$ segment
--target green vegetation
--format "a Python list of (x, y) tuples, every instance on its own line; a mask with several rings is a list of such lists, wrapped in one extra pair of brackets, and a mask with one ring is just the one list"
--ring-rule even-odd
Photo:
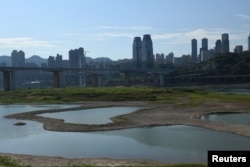
[(7, 157), (0, 156), (0, 166), (9, 167), (27, 167), (29, 166), (24, 166), (20, 165), (16, 162), (15, 162), (9, 158)]
[(68, 103), (72, 102), (93, 101), (154, 101), (167, 103), (171, 104), (175, 104), (181, 106), (190, 107), (198, 105), (206, 101), (212, 100), (216, 101), (227, 102), (233, 102), (248, 103), (250, 99), (250, 95), (236, 94), (230, 94), (211, 92), (201, 89), (177, 88), (163, 88), (141, 87), (108, 87), (94, 88), (88, 87), (90, 88), (63, 88), (41, 89), (23, 89), (7, 92), (0, 92), (0, 103), (4, 104), (23, 103)]
[(189, 73), (201, 72), (208, 73), (206, 74), (211, 76), (221, 75), (245, 75), (250, 74), (250, 54), (249, 50), (239, 54), (235, 53), (226, 53), (222, 54), (222, 53), (217, 55), (213, 58), (208, 61), (202, 62), (194, 66), (193, 66), (174, 67), (177, 72), (185, 72), (183, 73), (191, 72)]

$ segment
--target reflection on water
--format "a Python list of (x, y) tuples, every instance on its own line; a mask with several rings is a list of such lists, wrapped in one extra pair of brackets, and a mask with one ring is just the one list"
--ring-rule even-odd
[(250, 113), (233, 113), (229, 114), (229, 113), (227, 114), (211, 114), (202, 116), (201, 119), (204, 120), (214, 121), (223, 122), (233, 123), (244, 124), (250, 124)]
[(168, 162), (207, 162), (207, 150), (250, 150), (250, 138), (232, 134), (219, 132), (201, 128), (180, 125), (176, 126), (144, 128), (139, 128), (120, 130), (101, 132), (76, 133), (74, 132), (55, 132), (43, 130), (40, 123), (29, 121), (25, 121), (27, 125), (20, 127), (13, 125), (13, 120), (4, 119), (1, 113), (0, 129), (3, 125), (9, 127), (8, 131), (0, 130), (0, 152), (11, 153), (54, 156), (71, 157), (83, 157), (98, 158), (102, 157), (113, 158), (142, 158), (151, 159)]
[(54, 118), (61, 119), (68, 123), (85, 124), (104, 124), (112, 122), (110, 119), (110, 118), (118, 115), (122, 115), (130, 113), (135, 111), (141, 109), (141, 107), (109, 107), (107, 108), (102, 108), (88, 109), (73, 111), (61, 112), (53, 113), (49, 113), (39, 114), (39, 116)]

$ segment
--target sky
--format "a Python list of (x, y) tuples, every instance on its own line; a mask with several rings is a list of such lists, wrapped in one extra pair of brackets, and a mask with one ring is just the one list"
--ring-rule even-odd
[(214, 48), (216, 39), (221, 39), (221, 33), (229, 33), (230, 49), (232, 52), (236, 45), (243, 45), (243, 50), (247, 50), (247, 41), (250, 31), (250, 0), (0, 0), (0, 55), (10, 55), (13, 50), (24, 50), (26, 58), (36, 55), (46, 58), (59, 54), (63, 55), (63, 59), (68, 59), (68, 50), (82, 47), (86, 50), (86, 55), (93, 58), (102, 57), (108, 57), (113, 60), (132, 58), (132, 49), (133, 37), (138, 36), (143, 37), (144, 34), (150, 34), (153, 42), (154, 53), (162, 53), (166, 54), (173, 52), (176, 58), (186, 54), (191, 54), (191, 40), (194, 38), (198, 40), (198, 48), (201, 48), (201, 39), (205, 37), (208, 41), (209, 48)]

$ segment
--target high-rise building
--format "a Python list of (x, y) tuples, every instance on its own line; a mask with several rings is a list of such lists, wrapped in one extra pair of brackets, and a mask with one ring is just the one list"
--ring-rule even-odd
[(250, 34), (249, 32), (248, 41), (248, 51), (250, 51)]
[(49, 56), (48, 61), (48, 67), (53, 68), (55, 67), (55, 58), (53, 56)]
[(218, 54), (222, 52), (222, 44), (221, 40), (217, 40), (215, 44), (215, 53)]
[(13, 50), (11, 54), (11, 66), (14, 67), (24, 67), (25, 65), (25, 53), (21, 50), (22, 51)]
[(191, 42), (191, 46), (192, 52), (191, 53), (192, 57), (192, 61), (195, 62), (197, 62), (197, 40), (196, 39), (192, 39)]
[(235, 45), (234, 53), (239, 54), (243, 53), (243, 46), (241, 45), (237, 45), (236, 47)]
[(154, 61), (153, 48), (153, 44), (151, 38), (152, 37), (148, 34), (146, 34), (143, 36), (142, 47), (142, 68), (153, 68)]
[(198, 58), (198, 62), (201, 62), (201, 57), (202, 51), (207, 51), (208, 49), (208, 39), (207, 38), (203, 38), (201, 41), (201, 46)]
[(81, 46), (79, 49), (70, 50), (69, 53), (69, 67), (72, 68), (80, 68), (85, 65), (85, 59), (84, 50)]
[(142, 47), (141, 49), (142, 46), (141, 37), (134, 37), (133, 46), (133, 64), (135, 68), (141, 68), (142, 62), (142, 55), (141, 51)]
[(207, 38), (203, 38), (202, 41), (202, 50), (208, 50), (208, 39)]
[(57, 55), (55, 59), (55, 67), (63, 67), (63, 64), (62, 55), (58, 54)]
[(166, 56), (166, 62), (169, 63), (174, 63), (174, 54), (175, 53), (171, 52)]
[(229, 45), (229, 34), (225, 33), (223, 34), (222, 35), (222, 53), (229, 53), (230, 50)]

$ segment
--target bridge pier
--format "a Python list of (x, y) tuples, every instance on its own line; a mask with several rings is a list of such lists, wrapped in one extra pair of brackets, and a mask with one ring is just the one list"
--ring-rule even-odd
[(93, 73), (92, 76), (92, 86), (97, 87), (102, 87), (103, 85), (103, 74), (99, 74)]
[(61, 87), (61, 76), (60, 75), (61, 71), (53, 71), (54, 85), (55, 88), (57, 88)]
[(125, 86), (130, 87), (131, 86), (131, 82), (130, 77), (131, 72), (125, 72), (125, 78), (126, 82)]
[(155, 73), (153, 74), (154, 78), (154, 85), (158, 87), (160, 86), (160, 87), (164, 86), (164, 75), (160, 73)]
[(15, 88), (15, 84), (14, 71), (3, 71), (3, 87), (4, 91), (8, 91), (16, 89)]

